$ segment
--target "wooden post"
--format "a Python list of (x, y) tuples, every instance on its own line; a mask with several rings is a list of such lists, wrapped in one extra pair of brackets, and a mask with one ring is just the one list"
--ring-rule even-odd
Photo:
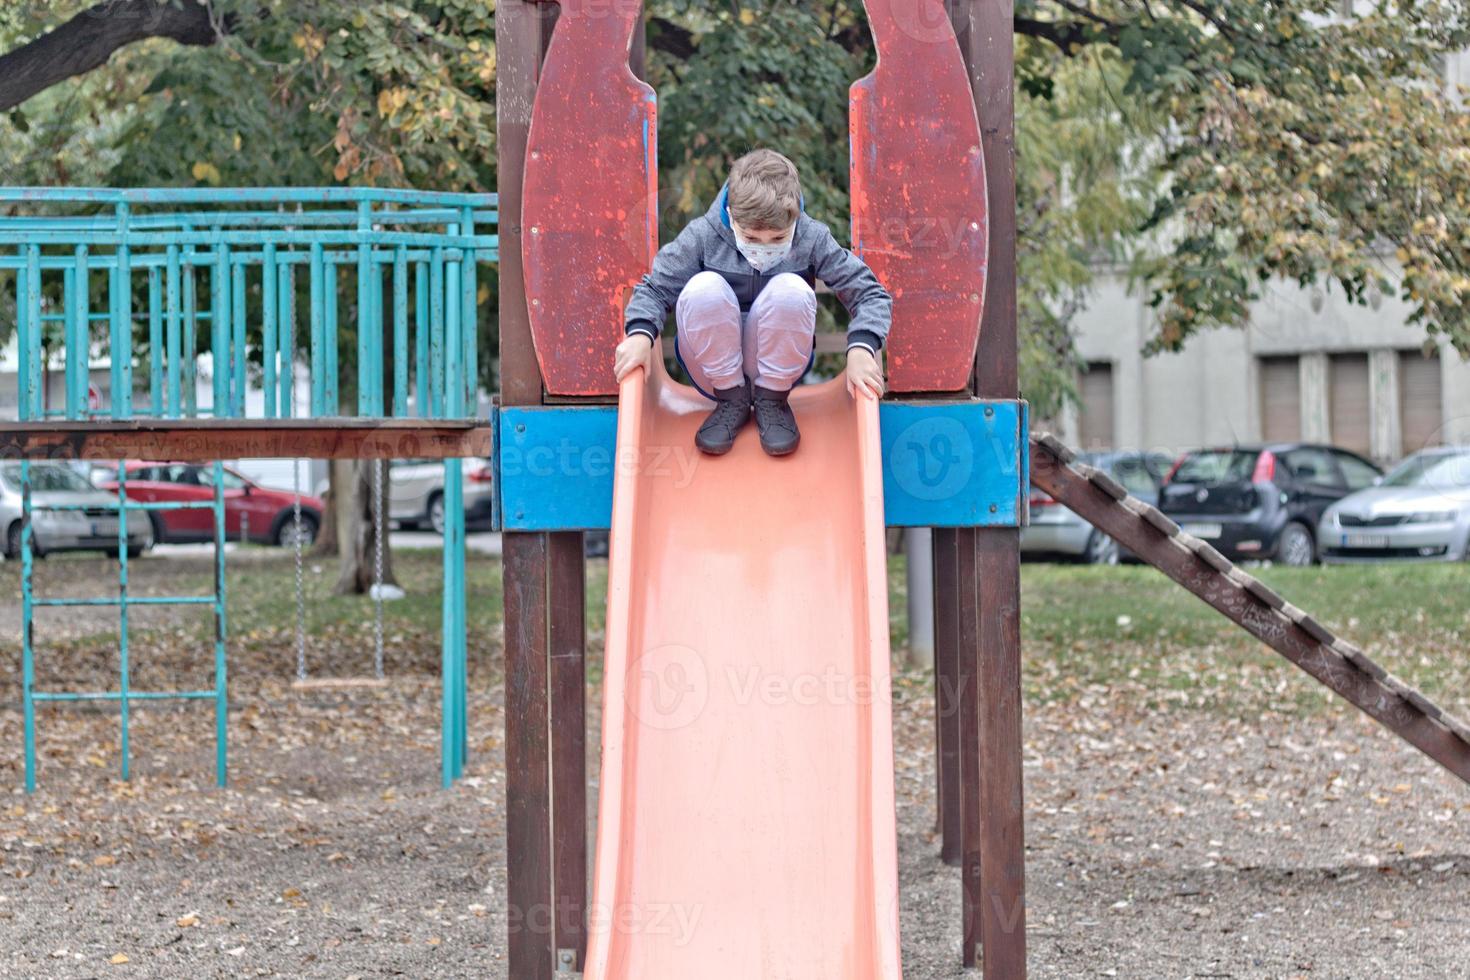
[(936, 824), (941, 836), (940, 858), (948, 866), (959, 866), (962, 854), (961, 818), (963, 797), (960, 780), (959, 675), (960, 656), (957, 530), (951, 528), (935, 528), (933, 532), (935, 659), (937, 813)]
[[(964, 963), (972, 966), (980, 953), (986, 978), (1024, 978), (1026, 971), (1024, 888), (1024, 825), (1020, 673), (1019, 528), (961, 530), (958, 552), (961, 631), (961, 777), (963, 784)], [(1013, 398), (1018, 396), (1016, 294), (1016, 208), (1014, 144), (1014, 73), (1013, 0), (961, 0), (950, 6), (962, 28), (957, 32), (972, 80), (986, 161), (990, 230), (989, 271), (973, 389), (979, 397)]]
[[(581, 533), (508, 533), (504, 535), (507, 819), (509, 974), (521, 980), (550, 980), (558, 967), (580, 969), (585, 950), (587, 857), (585, 743), (585, 586)], [(498, 44), (497, 89), (498, 176), (501, 223), (500, 281), (501, 393), (505, 405), (536, 405), (542, 402), (543, 387), (530, 332), (521, 255), (521, 213), (524, 160), (539, 71), (555, 22), (555, 8), (518, 0), (504, 0), (495, 8)]]

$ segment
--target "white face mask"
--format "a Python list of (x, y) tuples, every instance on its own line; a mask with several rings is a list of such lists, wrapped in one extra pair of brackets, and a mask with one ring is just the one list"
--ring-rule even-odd
[(732, 225), (738, 249), (742, 255), (757, 272), (764, 273), (778, 264), (791, 252), (794, 238), (794, 228), (789, 232), (786, 241), (776, 244), (763, 244), (746, 240), (738, 227), (732, 221)]

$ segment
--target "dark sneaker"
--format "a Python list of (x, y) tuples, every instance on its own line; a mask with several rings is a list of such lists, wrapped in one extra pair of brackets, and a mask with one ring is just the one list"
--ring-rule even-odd
[(762, 446), (766, 453), (773, 456), (784, 456), (797, 450), (800, 438), (794, 414), (788, 403), (789, 391), (773, 391), (755, 384), (753, 394), (754, 412)]
[(714, 393), (717, 404), (697, 432), (695, 440), (697, 448), (706, 454), (721, 455), (729, 452), (738, 433), (749, 421), (751, 409), (751, 396), (750, 387), (747, 383), (728, 389), (717, 389)]

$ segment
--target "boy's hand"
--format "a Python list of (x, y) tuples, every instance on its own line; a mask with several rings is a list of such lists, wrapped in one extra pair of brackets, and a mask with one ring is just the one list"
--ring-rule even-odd
[(882, 369), (874, 355), (865, 347), (855, 346), (850, 348), (847, 353), (847, 365), (845, 373), (846, 386), (852, 397), (857, 398), (863, 393), (875, 398), (881, 398), (885, 389)]
[(614, 369), (617, 381), (621, 383), (628, 374), (640, 367), (648, 369), (653, 341), (646, 333), (638, 332), (626, 337), (616, 348)]

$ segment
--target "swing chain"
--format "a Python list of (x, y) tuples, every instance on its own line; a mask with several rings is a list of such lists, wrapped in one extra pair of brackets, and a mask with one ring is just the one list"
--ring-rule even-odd
[(382, 476), (387, 460), (373, 460), (373, 490), (372, 511), (375, 549), (374, 556), (374, 619), (375, 651), (374, 664), (375, 678), (381, 681), (384, 677), (383, 576), (383, 538), (388, 524), (382, 512), (383, 498)]

